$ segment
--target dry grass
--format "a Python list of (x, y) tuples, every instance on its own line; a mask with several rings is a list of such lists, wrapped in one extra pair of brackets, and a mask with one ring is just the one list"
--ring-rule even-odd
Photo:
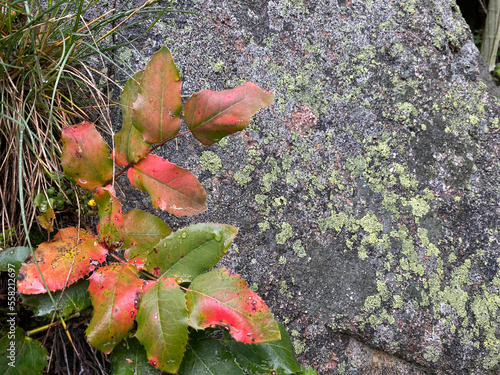
[(115, 84), (91, 67), (89, 62), (105, 65), (108, 54), (117, 46), (112, 44), (110, 36), (122, 28), (134, 25), (133, 18), (139, 18), (136, 22), (143, 22), (150, 17), (153, 25), (165, 11), (169, 11), (169, 3), (163, 7), (153, 6), (153, 0), (146, 1), (141, 7), (133, 9), (120, 8), (106, 13), (95, 19), (87, 19), (86, 15), (94, 2), (77, 1), (50, 0), (43, 5), (40, 0), (0, 0), (0, 210), (0, 247), (17, 246), (25, 244), (36, 220), (37, 213), (33, 201), (36, 195), (54, 185), (63, 192), (60, 166), (58, 162), (61, 150), (58, 142), (61, 129), (84, 120), (97, 122), (111, 130), (109, 112), (110, 100), (103, 92), (103, 87), (96, 84), (95, 77), (109, 85)]

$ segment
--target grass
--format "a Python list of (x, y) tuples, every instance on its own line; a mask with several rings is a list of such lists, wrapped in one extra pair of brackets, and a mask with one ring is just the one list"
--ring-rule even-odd
[(150, 25), (146, 33), (165, 11), (170, 11), (171, 1), (161, 7), (150, 0), (133, 9), (126, 9), (124, 5), (90, 20), (88, 14), (99, 1), (27, 0), (0, 0), (0, 215), (0, 247), (26, 244), (37, 215), (33, 201), (38, 192), (45, 191), (52, 185), (64, 193), (58, 161), (61, 150), (58, 143), (61, 129), (84, 120), (93, 121), (99, 119), (102, 125), (111, 128), (109, 117), (109, 105), (113, 104), (96, 81), (104, 81), (106, 86), (115, 84), (94, 67), (114, 63), (110, 56), (115, 48), (131, 43), (136, 40), (120, 41), (119, 32), (140, 22)]

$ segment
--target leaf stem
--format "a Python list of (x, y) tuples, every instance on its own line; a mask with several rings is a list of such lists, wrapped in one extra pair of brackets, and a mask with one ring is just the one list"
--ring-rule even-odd
[(123, 264), (127, 263), (125, 261), (114, 254), (110, 252), (108, 254), (116, 260)]

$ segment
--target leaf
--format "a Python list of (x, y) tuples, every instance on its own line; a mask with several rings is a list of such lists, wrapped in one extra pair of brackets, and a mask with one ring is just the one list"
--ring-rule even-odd
[(159, 241), (167, 236), (171, 233), (171, 230), (165, 222), (158, 217), (148, 213), (139, 209), (133, 209), (125, 215), (124, 227), (125, 231), (125, 237), (122, 248), (127, 249), (124, 254), (126, 259), (131, 259), (151, 250)]
[(133, 167), (129, 169), (127, 175), (132, 185), (143, 191), (147, 192), (150, 196), (154, 207), (164, 210), (177, 216), (182, 216), (199, 214), (207, 209), (206, 202), (206, 193), (203, 187), (192, 173), (187, 170), (165, 160), (155, 155), (149, 154), (141, 160)]
[(154, 275), (164, 277), (172, 277), (176, 278), (178, 282), (185, 282), (190, 281), (200, 274), (212, 268), (224, 255), (238, 232), (238, 228), (228, 225), (210, 223), (205, 224), (197, 224), (182, 229), (170, 235), (158, 243), (148, 254), (145, 268)]
[(20, 247), (13, 247), (0, 251), (0, 271), (9, 272), (12, 268), (16, 271), (20, 270), (21, 265), (26, 259), (30, 254), (31, 252), (29, 247), (24, 247), (18, 246)]
[[(98, 243), (96, 237), (83, 230), (72, 227), (60, 229), (57, 235), (50, 241), (40, 244), (35, 253), (38, 264), (50, 291), (55, 291), (63, 288), (69, 273), (67, 285), (70, 285), (87, 275), (98, 265), (105, 261), (108, 251)], [(34, 294), (45, 293), (46, 291), (36, 265), (33, 259), (28, 258), (19, 271), (17, 287), (19, 292), (25, 294)]]
[(265, 343), (280, 340), (279, 328), (269, 309), (258, 295), (250, 290), (243, 279), (238, 275), (223, 268), (214, 270), (196, 277), (191, 284), (186, 296), (187, 304), (190, 314), (189, 325), (197, 330), (215, 326), (227, 328), (234, 339), (246, 343)]
[(122, 206), (116, 197), (115, 189), (110, 185), (103, 187), (99, 187), (93, 198), (97, 204), (100, 221), (97, 227), (99, 241), (101, 244), (109, 249), (114, 249), (120, 247), (122, 244), (125, 236), (124, 223), (124, 216), (122, 213)]
[(145, 347), (150, 364), (166, 372), (176, 373), (179, 367), (183, 357), (187, 343), (188, 333), (187, 323), (188, 321), (188, 312), (186, 307), (185, 294), (173, 278), (164, 278), (158, 281), (143, 294), (141, 300), (137, 317), (138, 328), (135, 336)]
[(180, 114), (182, 110), (180, 77), (170, 52), (167, 47), (163, 47), (154, 54), (143, 73), (138, 91), (137, 98), (133, 105), (132, 114), (132, 124), (142, 135), (145, 141), (152, 143), (158, 143), (174, 136), (180, 129), (181, 123)]
[(0, 339), (0, 373), (7, 375), (41, 375), (47, 363), (47, 350), (41, 347), (41, 343), (26, 336), (24, 332), (20, 327), (16, 327), (14, 331), (10, 331), (9, 334)]
[(280, 340), (275, 342), (264, 344), (246, 344), (232, 340), (225, 341), (225, 344), (235, 358), (238, 363), (245, 372), (253, 375), (268, 374), (274, 374), (279, 375), (292, 374), (300, 371), (300, 366), (296, 358), (293, 347), (285, 327), (280, 322), (278, 325), (281, 336)]
[(202, 337), (198, 339), (190, 336), (185, 356), (179, 370), (179, 374), (184, 375), (212, 375), (216, 374), (231, 375), (243, 375), (246, 373), (239, 367), (231, 353), (218, 340), (207, 337)]
[(81, 124), (69, 127), (62, 131), (62, 136), (63, 146), (61, 158), (61, 162), (65, 175), (76, 182), (81, 187), (90, 190), (92, 190), (100, 186), (105, 186), (113, 178), (113, 166), (108, 147), (100, 134), (96, 130), (94, 125), (88, 122), (82, 122)]
[(130, 162), (135, 163), (140, 159), (145, 156), (149, 148), (150, 144), (144, 140), (141, 134), (132, 124), (131, 114), (133, 104), (137, 98), (138, 92), (140, 86), (139, 83), (142, 77), (143, 71), (139, 71), (132, 76), (127, 82), (123, 90), (121, 97), (121, 101), (123, 118), (123, 122), (121, 130), (114, 135), (114, 143), (115, 147), (114, 151), (115, 161), (118, 166), (125, 166)]
[(128, 331), (132, 328), (137, 311), (143, 282), (138, 276), (138, 272), (133, 266), (126, 264), (113, 264), (101, 268), (90, 277), (89, 291), (94, 309), (94, 313), (92, 318), (86, 331), (88, 341), (94, 347), (108, 355), (118, 343), (127, 335)]
[(185, 104), (185, 108), (183, 114), (184, 120), (196, 139), (205, 145), (211, 145), (226, 136), (242, 130), (249, 124), (253, 115), (261, 109), (266, 107), (271, 104), (274, 98), (274, 94), (264, 91), (255, 84), (248, 82), (236, 88), (219, 92), (208, 90), (203, 90), (192, 95)]
[[(53, 295), (54, 300), (58, 303), (58, 308), (59, 314), (62, 318), (66, 318), (76, 312), (80, 312), (91, 306), (91, 302), (90, 295), (87, 290), (89, 283), (87, 280), (80, 280), (61, 291), (55, 292)], [(23, 305), (33, 312), (34, 316), (41, 316), (50, 317), (55, 310), (51, 300), (48, 294), (34, 295), (25, 295), (21, 295)]]
[(111, 375), (161, 375), (161, 370), (153, 367), (149, 364), (145, 349), (136, 338), (130, 338), (115, 347), (110, 356), (110, 365)]
[(53, 223), (55, 219), (55, 215), (53, 210), (52, 208), (48, 208), (45, 212), (38, 216), (37, 218), (40, 224), (40, 226), (49, 232), (53, 232), (54, 231), (53, 227)]

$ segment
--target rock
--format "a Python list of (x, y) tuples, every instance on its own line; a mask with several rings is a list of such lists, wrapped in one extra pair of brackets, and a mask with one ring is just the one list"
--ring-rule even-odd
[[(170, 13), (132, 48), (119, 51), (134, 71), (143, 68), (145, 63), (162, 44), (170, 47), (183, 78), (183, 95), (203, 89), (222, 90), (249, 80), (276, 94), (274, 105), (258, 114), (252, 124), (243, 132), (205, 148), (188, 136), (170, 143), (158, 154), (195, 172), (208, 192), (209, 211), (197, 217), (180, 219), (156, 212), (176, 229), (194, 222), (213, 221), (239, 226), (240, 232), (223, 264), (243, 275), (267, 302), (278, 319), (286, 324), (302, 364), (312, 364), (322, 374), (496, 374), (500, 373), (499, 172), (499, 91), (492, 85), (455, 0), (393, 1), (365, 0), (230, 0), (176, 1), (174, 8), (194, 13)], [(147, 196), (121, 183), (123, 190), (130, 194), (128, 207), (150, 208)], [(131, 39), (149, 25), (143, 23), (122, 34)]]

